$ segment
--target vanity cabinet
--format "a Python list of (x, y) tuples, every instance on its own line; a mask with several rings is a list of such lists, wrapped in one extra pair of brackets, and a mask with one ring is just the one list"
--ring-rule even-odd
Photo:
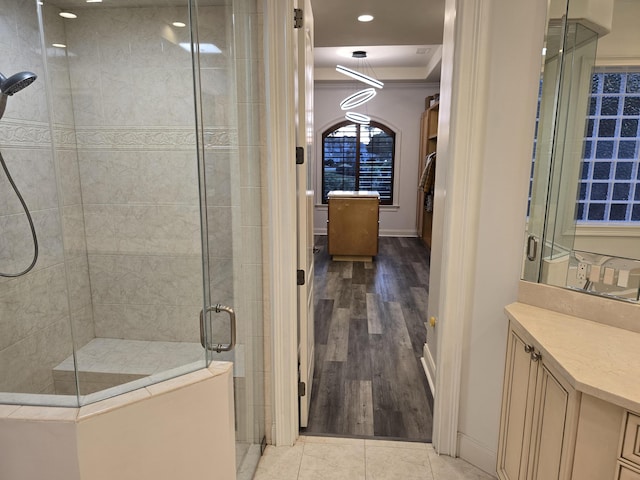
[(502, 480), (640, 480), (640, 358), (637, 353), (640, 342), (640, 333), (523, 304), (517, 303), (506, 307), (509, 324), (497, 461), (497, 475)]
[(503, 480), (535, 479), (540, 480), (562, 480), (570, 478), (571, 457), (570, 452), (572, 434), (575, 430), (578, 395), (574, 389), (546, 363), (538, 348), (533, 344), (525, 342), (512, 327), (509, 332), (500, 435), (498, 457), (498, 477)]

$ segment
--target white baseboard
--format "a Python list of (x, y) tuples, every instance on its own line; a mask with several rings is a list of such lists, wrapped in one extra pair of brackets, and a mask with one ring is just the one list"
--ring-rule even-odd
[(421, 357), (421, 362), (425, 373), (432, 396), (435, 397), (435, 387), (434, 382), (430, 374), (429, 369), (426, 362), (424, 357)]
[(424, 369), (430, 389), (434, 398), (436, 394), (435, 389), (436, 367), (435, 362), (431, 353), (429, 347), (426, 342), (423, 347), (423, 357), (421, 357), (421, 361)]
[(474, 439), (462, 433), (458, 432), (458, 456), (462, 459), (493, 476), (497, 478), (496, 468), (497, 460), (497, 452), (491, 450), (479, 443)]
[(379, 236), (386, 237), (412, 237), (414, 238), (418, 236), (415, 229), (406, 230), (404, 229), (381, 229), (379, 232)]
[[(379, 231), (379, 237), (409, 237), (414, 238), (418, 237), (418, 236), (415, 230), (393, 229), (383, 229)], [(321, 228), (314, 228), (314, 235), (327, 235), (327, 230), (326, 226)]]

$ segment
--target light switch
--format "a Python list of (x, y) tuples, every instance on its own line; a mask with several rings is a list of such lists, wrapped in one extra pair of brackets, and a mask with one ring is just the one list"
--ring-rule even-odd
[(591, 267), (589, 275), (589, 279), (591, 282), (598, 283), (600, 282), (601, 267), (598, 265), (591, 265)]
[(612, 285), (614, 284), (614, 280), (615, 270), (616, 269), (608, 267), (604, 269), (604, 274), (603, 283), (608, 285)]
[(619, 270), (618, 277), (617, 285), (624, 288), (628, 287), (629, 282), (630, 272), (629, 270)]

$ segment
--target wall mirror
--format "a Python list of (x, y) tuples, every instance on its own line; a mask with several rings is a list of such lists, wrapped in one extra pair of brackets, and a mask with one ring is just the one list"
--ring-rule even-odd
[(550, 0), (549, 15), (542, 58), (538, 113), (534, 140), (523, 275), (524, 280), (544, 283), (634, 302), (640, 301), (640, 32), (635, 19), (640, 18), (640, 2), (632, 0)]

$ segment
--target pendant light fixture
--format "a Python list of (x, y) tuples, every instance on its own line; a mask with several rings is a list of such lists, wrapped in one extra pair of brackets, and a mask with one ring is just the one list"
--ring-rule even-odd
[(376, 79), (365, 74), (338, 64), (336, 67), (336, 71), (357, 80), (376, 88), (383, 89), (384, 83)]
[(371, 119), (369, 116), (360, 113), (354, 112), (348, 112), (345, 114), (345, 118), (355, 123), (367, 125), (370, 123)]
[(343, 100), (340, 104), (341, 110), (348, 110), (362, 105), (372, 99), (376, 94), (376, 90), (373, 88), (366, 88), (368, 89), (361, 90), (349, 96)]
[[(359, 50), (352, 52), (352, 57), (357, 59), (359, 70), (352, 69), (341, 65), (336, 65), (336, 71), (365, 84), (369, 85), (374, 88), (368, 88), (357, 91), (344, 99), (340, 104), (341, 110), (349, 110), (363, 105), (375, 97), (377, 93), (376, 89), (383, 89), (384, 83), (371, 76), (364, 73), (367, 66), (372, 72), (373, 70), (366, 60), (367, 56), (366, 51)], [(370, 121), (370, 117), (364, 114), (348, 111), (344, 117), (351, 121), (361, 124), (368, 124)]]

